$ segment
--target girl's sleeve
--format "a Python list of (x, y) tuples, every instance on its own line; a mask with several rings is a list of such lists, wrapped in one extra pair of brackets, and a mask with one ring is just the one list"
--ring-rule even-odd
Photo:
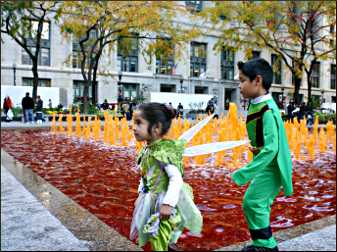
[(143, 184), (143, 180), (141, 176), (138, 188), (138, 193), (142, 192)]
[(170, 207), (175, 207), (178, 202), (179, 198), (180, 191), (183, 184), (183, 180), (181, 174), (179, 170), (176, 166), (169, 164), (164, 167), (165, 170), (169, 178), (169, 183), (167, 191), (162, 203), (162, 204), (166, 204), (172, 206)]

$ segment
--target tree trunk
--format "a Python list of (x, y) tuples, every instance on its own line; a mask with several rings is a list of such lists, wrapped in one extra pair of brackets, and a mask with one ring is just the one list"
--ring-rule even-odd
[(32, 97), (35, 103), (37, 97), (38, 81), (39, 83), (38, 72), (38, 60), (36, 59), (32, 59), (32, 63), (33, 67), (32, 65), (33, 79), (33, 88)]
[(300, 104), (301, 100), (300, 102), (300, 97), (299, 93), (301, 85), (302, 79), (303, 78), (298, 78), (295, 73), (294, 81), (294, 85), (295, 89), (294, 90), (294, 94), (293, 98), (296, 104)]
[(89, 80), (85, 81), (84, 85), (83, 94), (83, 113), (86, 114), (88, 113), (88, 96), (89, 86), (88, 81)]
[(308, 92), (308, 105), (311, 109), (313, 107), (312, 100), (312, 88), (311, 75), (311, 71), (310, 73), (308, 72), (307, 71), (307, 76)]
[(92, 71), (91, 66), (90, 64), (87, 75), (85, 78), (83, 93), (83, 113), (87, 114), (88, 113), (89, 103), (89, 88), (92, 83), (91, 79), (92, 77)]

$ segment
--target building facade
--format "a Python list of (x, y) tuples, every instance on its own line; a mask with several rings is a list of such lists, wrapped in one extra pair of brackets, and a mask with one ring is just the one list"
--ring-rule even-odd
[[(213, 34), (207, 34), (186, 43), (181, 58), (177, 59), (173, 57), (164, 63), (159, 59), (154, 59), (151, 64), (148, 64), (140, 51), (135, 38), (132, 48), (127, 56), (121, 54), (117, 42), (111, 53), (105, 52), (100, 61), (99, 72), (109, 72), (109, 74), (98, 74), (97, 82), (89, 91), (90, 101), (101, 103), (106, 99), (110, 102), (115, 102), (119, 99), (135, 99), (146, 96), (149, 92), (180, 92), (192, 94), (209, 94), (215, 96), (221, 109), (226, 109), (229, 102), (236, 102), (242, 109), (246, 108), (246, 101), (241, 99), (236, 78), (238, 71), (236, 66), (238, 61), (245, 60), (244, 52), (239, 50), (235, 53), (225, 50), (218, 52), (212, 49), (217, 41), (217, 36)], [(39, 62), (39, 85), (46, 87), (58, 87), (62, 90), (60, 100), (61, 104), (68, 106), (81, 100), (83, 93), (83, 80), (79, 66), (78, 55), (78, 45), (69, 38), (65, 38), (61, 33), (60, 28), (51, 17), (49, 24), (45, 29)], [(5, 34), (1, 34), (3, 41), (1, 45), (1, 85), (8, 85), (27, 86), (32, 85), (32, 77), (31, 65), (28, 55), (15, 41)], [(314, 68), (312, 93), (315, 98), (327, 102), (336, 102), (336, 63), (325, 61), (317, 64)], [(274, 80), (271, 90), (274, 97), (291, 97), (294, 89), (292, 85), (292, 75), (283, 62), (277, 61), (277, 57), (268, 50), (253, 51), (253, 57), (263, 57), (272, 64), (276, 64)], [(304, 82), (300, 91), (304, 101), (307, 101), (307, 87), (306, 78), (303, 78)], [(203, 1), (193, 1), (197, 8), (202, 8)]]

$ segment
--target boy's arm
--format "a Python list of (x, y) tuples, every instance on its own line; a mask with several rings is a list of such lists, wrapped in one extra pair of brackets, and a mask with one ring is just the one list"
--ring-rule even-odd
[(264, 145), (260, 152), (258, 153), (252, 161), (245, 166), (238, 170), (232, 173), (231, 177), (237, 185), (244, 185), (249, 181), (258, 173), (268, 165), (270, 164), (277, 154), (278, 150), (278, 143), (279, 139), (278, 132), (278, 128), (276, 122), (272, 113), (273, 112), (269, 110), (264, 113), (263, 118), (263, 131)]

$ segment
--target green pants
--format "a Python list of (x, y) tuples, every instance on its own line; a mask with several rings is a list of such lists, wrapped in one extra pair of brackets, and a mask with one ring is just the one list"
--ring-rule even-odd
[(279, 192), (281, 183), (280, 174), (279, 170), (277, 166), (268, 166), (256, 176), (252, 180), (245, 194), (243, 201), (243, 209), (246, 220), (248, 224), (249, 229), (253, 242), (253, 246), (272, 248), (278, 245), (275, 239), (272, 235), (270, 224), (270, 217), (271, 205), (273, 201)]
[(172, 216), (167, 220), (161, 220), (160, 223), (159, 228), (158, 235), (150, 237), (149, 241), (151, 245), (151, 249), (154, 251), (167, 251), (168, 249), (168, 245), (174, 243), (176, 243), (180, 236), (182, 232), (183, 228), (180, 226), (181, 222), (181, 218), (180, 214), (175, 215), (177, 216), (172, 217)]

